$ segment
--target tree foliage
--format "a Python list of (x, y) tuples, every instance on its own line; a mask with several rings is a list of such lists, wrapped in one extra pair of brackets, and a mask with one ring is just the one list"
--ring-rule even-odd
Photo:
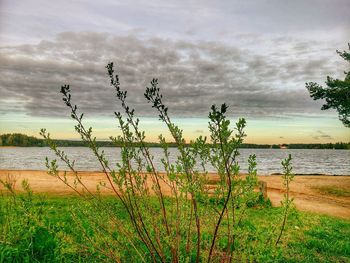
[(17, 133), (13, 133), (11, 134), (4, 134), (0, 135), (0, 146), (19, 146), (23, 147), (32, 146), (44, 146), (45, 144), (44, 140), (36, 138), (36, 137), (24, 135), (24, 134)]
[[(339, 116), (339, 118), (345, 126), (350, 128), (350, 71), (344, 72), (346, 76), (344, 80), (334, 79), (328, 76), (326, 82), (327, 87), (323, 87), (315, 82), (310, 82), (306, 83), (306, 87), (309, 92), (311, 97), (315, 100), (321, 99), (325, 99), (326, 103), (322, 106), (321, 110), (326, 110), (332, 108), (337, 109)], [(345, 61), (350, 62), (350, 53), (345, 51), (341, 52), (337, 50), (337, 52)], [(348, 43), (350, 51), (350, 42), (349, 45)]]

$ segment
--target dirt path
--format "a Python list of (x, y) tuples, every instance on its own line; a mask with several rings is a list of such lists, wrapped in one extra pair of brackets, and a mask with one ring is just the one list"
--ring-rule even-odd
[[(294, 199), (295, 205), (299, 210), (308, 211), (350, 219), (350, 196), (347, 194), (350, 190), (350, 176), (321, 176), (317, 175), (311, 176), (296, 176), (294, 181), (291, 184), (291, 195)], [(260, 180), (267, 182), (268, 190), (268, 195), (274, 206), (279, 205), (284, 193), (281, 187), (282, 185), (281, 176), (269, 176), (267, 177), (260, 177)], [(345, 195), (336, 195), (322, 191), (323, 188), (330, 189), (340, 189), (345, 191)]]
[[(350, 188), (350, 176), (322, 176), (316, 175), (304, 176), (300, 175), (295, 178), (291, 185), (291, 196), (294, 197), (296, 207), (300, 210), (313, 212), (350, 219), (350, 198), (349, 194)], [(8, 178), (15, 181), (15, 189), (21, 192), (21, 181), (27, 179), (34, 193), (44, 193), (58, 195), (62, 195), (73, 194), (74, 192), (57, 179), (49, 175), (44, 171), (34, 171), (4, 170), (0, 170), (0, 179), (5, 180)], [(283, 197), (282, 182), (281, 176), (274, 175), (272, 176), (259, 176), (259, 180), (267, 182), (268, 190), (268, 196), (274, 206), (278, 206)], [(106, 178), (104, 174), (100, 172), (82, 172), (79, 174), (89, 190), (96, 191), (96, 185), (100, 182), (106, 182)], [(343, 189), (346, 194), (335, 194), (322, 192), (320, 189), (325, 189)], [(161, 185), (166, 195), (170, 195), (170, 189), (164, 184)], [(67, 179), (71, 182), (75, 181), (73, 173), (67, 173)], [(101, 188), (102, 194), (111, 194), (112, 190), (105, 188)], [(213, 182), (217, 177), (212, 174)]]

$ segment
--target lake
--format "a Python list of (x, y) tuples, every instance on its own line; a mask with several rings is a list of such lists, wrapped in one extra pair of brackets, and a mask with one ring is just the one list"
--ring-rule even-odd
[[(341, 175), (350, 175), (350, 150), (310, 149), (240, 149), (241, 154), (238, 158), (242, 172), (247, 172), (247, 160), (250, 155), (255, 153), (257, 157), (258, 169), (258, 174), (266, 175), (282, 172), (281, 164), (281, 160), (287, 157), (290, 152), (293, 158), (292, 164), (294, 173), (301, 174), (318, 174)], [(47, 147), (15, 147), (13, 148), (0, 148), (0, 169), (29, 170), (46, 170), (45, 161), (46, 156), (53, 160), (55, 157), (54, 153)], [(77, 170), (96, 171), (100, 170), (99, 165), (88, 147), (61, 147), (60, 149), (64, 150), (71, 160), (77, 160), (75, 166)], [(120, 161), (120, 148), (104, 147), (100, 150), (104, 150), (106, 155), (109, 160), (111, 165), (115, 165), (116, 162)], [(151, 148), (151, 152), (154, 156), (155, 163), (158, 170), (163, 171), (162, 165), (160, 159), (163, 157), (161, 148)], [(174, 148), (170, 148), (170, 153), (171, 161), (174, 162), (178, 151)], [(59, 161), (59, 169), (66, 169), (68, 168)], [(207, 166), (208, 171), (214, 171), (213, 167)]]

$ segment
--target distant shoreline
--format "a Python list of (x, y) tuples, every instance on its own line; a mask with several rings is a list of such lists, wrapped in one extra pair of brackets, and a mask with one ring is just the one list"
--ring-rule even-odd
[[(350, 174), (332, 174), (312, 173), (307, 173), (309, 174), (302, 173), (293, 174), (296, 176), (319, 177), (317, 176), (334, 177), (350, 177)], [(25, 172), (31, 172), (36, 173), (45, 172), (48, 170), (42, 169), (0, 169), (0, 175), (1, 173), (12, 172), (20, 172), (18, 173)], [(103, 173), (103, 171), (99, 170), (77, 170), (78, 173), (89, 174), (91, 175), (96, 174)], [(284, 174), (280, 173), (262, 174), (257, 173), (259, 177), (266, 177), (281, 176)], [(62, 173), (64, 172), (71, 173), (71, 171), (69, 170), (60, 170), (58, 171)], [(214, 172), (208, 172), (208, 175), (212, 175), (217, 174)], [(165, 174), (165, 172), (164, 171), (160, 171), (159, 170), (160, 174)], [(246, 175), (245, 173), (241, 173), (241, 175)]]
[[(269, 147), (264, 146), (266, 145), (261, 145), (257, 144), (251, 145), (244, 144), (238, 149), (263, 149), (267, 150), (271, 149), (276, 150), (276, 149), (285, 150), (322, 150), (350, 150), (350, 148), (326, 148), (316, 147), (312, 148), (309, 144), (305, 144), (305, 147), (300, 146), (298, 143), (298, 147), (293, 147), (293, 144), (289, 147), (285, 148), (278, 147), (275, 145), (269, 145)], [(11, 146), (0, 146), (0, 149), (7, 148), (47, 148), (50, 146), (44, 145), (13, 145)], [(74, 145), (76, 144), (61, 145), (58, 143), (57, 147), (72, 147), (81, 148), (79, 147), (89, 148), (88, 146), (84, 145)], [(149, 143), (152, 145), (146, 145), (146, 147), (153, 148), (162, 148), (161, 144), (157, 144)], [(98, 145), (99, 147), (114, 148), (120, 148), (123, 146), (109, 145)], [(168, 147), (171, 148), (177, 148), (177, 146), (175, 145), (169, 144)], [(137, 148), (137, 145), (133, 146)], [(191, 146), (189, 145), (185, 145), (189, 147)], [(99, 144), (98, 141), (97, 144)]]
[[(262, 144), (244, 143), (238, 148), (261, 149), (345, 149), (350, 150), (350, 142), (338, 142), (336, 143), (328, 143), (320, 144), (314, 143), (294, 143), (288, 144), (284, 143), (280, 144)], [(33, 136), (28, 136), (24, 134), (16, 133), (12, 133), (8, 134), (4, 134), (0, 135), (0, 147), (44, 147), (48, 146), (45, 140), (37, 138)], [(52, 139), (57, 145), (59, 147), (87, 147), (85, 142), (78, 140), (64, 140)], [(104, 141), (96, 141), (97, 146), (102, 147), (121, 147), (123, 143), (117, 143), (110, 141)], [(156, 142), (144, 142), (145, 146), (150, 147), (161, 147), (162, 145)], [(168, 142), (167, 145), (169, 148), (177, 147), (176, 143), (172, 142)], [(133, 143), (132, 146), (136, 147), (140, 146), (140, 143)], [(190, 146), (190, 144), (186, 144), (186, 146)]]

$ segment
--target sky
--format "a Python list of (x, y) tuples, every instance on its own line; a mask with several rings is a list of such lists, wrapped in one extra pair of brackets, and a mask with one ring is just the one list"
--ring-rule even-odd
[(157, 78), (171, 117), (184, 131), (185, 138), (189, 141), (200, 135), (208, 135), (208, 114), (211, 104), (229, 104), (228, 116), (233, 123), (243, 116), (247, 120), (246, 143), (324, 143), (350, 140), (350, 131), (341, 124), (335, 110), (321, 111), (322, 101), (313, 101), (305, 87), (306, 82), (313, 81), (323, 84), (327, 75), (344, 80), (344, 71), (350, 67), (336, 54), (336, 50), (346, 50), (350, 37), (350, 2), (346, 0), (306, 0), (283, 1), (279, 0), (223, 1), (162, 1), (142, 0), (122, 1), (108, 0), (94, 1), (0, 0), (0, 134), (18, 132), (39, 137), (39, 128), (47, 128), (55, 139), (78, 139), (69, 111), (63, 103), (59, 91), (62, 84), (70, 84), (73, 100), (86, 115), (86, 124), (92, 126), (97, 139), (103, 139), (120, 134), (113, 112), (119, 111), (120, 107), (107, 77), (105, 67), (107, 63), (113, 61), (120, 78), (122, 88), (128, 91), (127, 102), (134, 108), (149, 141), (156, 141), (160, 132), (170, 140), (170, 136), (165, 127), (158, 119), (156, 113), (145, 100), (143, 95), (145, 88), (153, 78)]

